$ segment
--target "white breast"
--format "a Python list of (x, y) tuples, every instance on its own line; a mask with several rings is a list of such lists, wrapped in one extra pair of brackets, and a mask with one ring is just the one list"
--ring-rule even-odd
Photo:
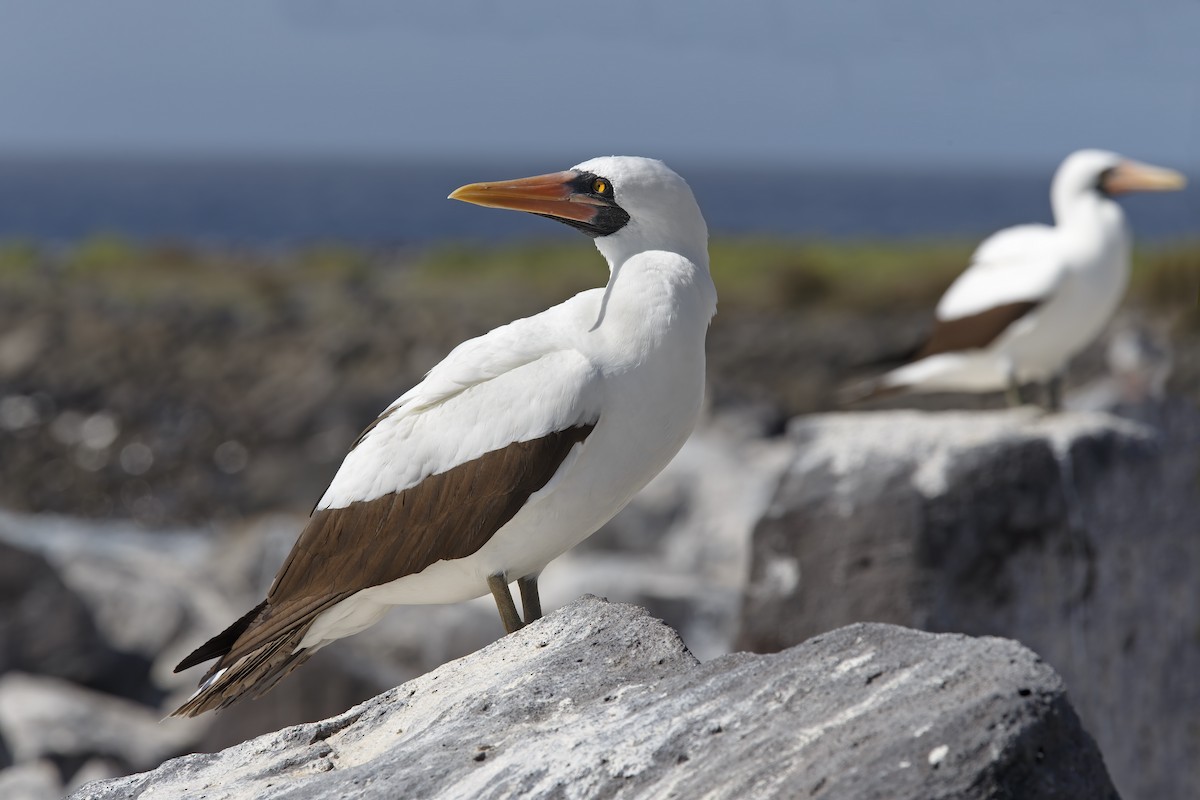
[(575, 348), (594, 367), (597, 376), (588, 390), (597, 393), (598, 418), (594, 430), (566, 461), (548, 485), (474, 555), (453, 561), (440, 561), (420, 573), (359, 593), (381, 604), (458, 602), (486, 593), (486, 577), (504, 571), (511, 579), (538, 572), (550, 561), (588, 536), (611, 518), (673, 458), (692, 431), (700, 413), (704, 387), (704, 335), (715, 308), (715, 293), (708, 275), (675, 254), (647, 253), (626, 263), (605, 292), (587, 292), (587, 303), (579, 303), (570, 331)]
[(1063, 369), (1066, 363), (1096, 339), (1111, 318), (1123, 296), (1128, 282), (1130, 267), (1130, 236), (1121, 216), (1110, 218), (1098, 217), (1088, 226), (1060, 226), (1055, 232), (1058, 239), (1057, 255), (1062, 265), (1062, 277), (1045, 303), (1032, 314), (1027, 322), (1019, 323), (997, 345), (997, 354), (1010, 358), (1021, 380), (1046, 380)]

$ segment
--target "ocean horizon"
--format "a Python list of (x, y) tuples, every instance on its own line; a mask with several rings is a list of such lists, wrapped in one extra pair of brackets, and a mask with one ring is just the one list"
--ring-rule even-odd
[[(451, 240), (495, 241), (572, 235), (568, 229), (531, 216), (498, 213), (445, 200), (447, 193), (467, 182), (515, 177), (558, 169), (559, 160), (452, 161), (232, 158), (0, 157), (0, 238), (66, 244), (106, 232), (139, 241), (166, 241), (196, 246), (284, 247), (331, 241), (366, 247), (424, 246)], [(833, 239), (976, 239), (1007, 225), (1050, 221), (1049, 171), (942, 169), (896, 167), (883, 170), (839, 165), (804, 167), (728, 166), (683, 162), (673, 165), (692, 185), (714, 235), (755, 235)], [(1139, 243), (1195, 238), (1200, 231), (1200, 196), (1194, 191), (1167, 196), (1132, 195), (1122, 200)]]

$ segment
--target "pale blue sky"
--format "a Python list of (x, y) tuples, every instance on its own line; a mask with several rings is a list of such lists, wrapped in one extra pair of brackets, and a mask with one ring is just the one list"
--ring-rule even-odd
[(1004, 0), (853, 0), (746, 2), (627, 0), (581, 3), (564, 0), (191, 0), (0, 0), (0, 153), (141, 153), (322, 155), (574, 157), (616, 152), (651, 154), (672, 160), (909, 162), (923, 165), (1052, 164), (1078, 146), (1109, 147), (1143, 159), (1184, 166), (1200, 166), (1200, 0)]

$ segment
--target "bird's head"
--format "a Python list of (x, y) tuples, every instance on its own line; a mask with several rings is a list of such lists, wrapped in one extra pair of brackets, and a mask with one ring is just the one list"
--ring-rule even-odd
[(461, 187), (450, 194), (450, 198), (484, 206), (524, 211), (563, 222), (594, 238), (598, 247), (611, 263), (619, 263), (632, 254), (650, 249), (671, 250), (707, 267), (707, 227), (690, 188), (680, 176), (660, 161), (641, 157), (610, 156), (588, 160), (566, 171), (507, 181), (476, 183)]
[(1180, 172), (1137, 162), (1110, 151), (1091, 149), (1075, 151), (1065, 159), (1055, 174), (1052, 192), (1057, 200), (1061, 197), (1063, 201), (1090, 192), (1096, 192), (1108, 196), (1137, 191), (1172, 191), (1184, 188), (1187, 180)]

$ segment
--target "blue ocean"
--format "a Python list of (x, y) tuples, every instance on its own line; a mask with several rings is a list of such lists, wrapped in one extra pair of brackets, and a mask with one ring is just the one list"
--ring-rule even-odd
[[(463, 162), (233, 159), (217, 160), (0, 158), (0, 236), (66, 244), (97, 233), (114, 233), (137, 239), (205, 246), (277, 247), (331, 240), (372, 247), (418, 246), (454, 239), (492, 240), (570, 235), (569, 229), (526, 215), (496, 213), (445, 200), (446, 194), (463, 183), (553, 171), (563, 160)], [(1013, 223), (1049, 221), (1049, 172), (985, 172), (890, 169), (736, 167), (684, 162), (674, 165), (693, 187), (714, 234), (758, 234), (846, 239), (976, 238)], [(1133, 196), (1122, 200), (1140, 242), (1163, 242), (1200, 234), (1200, 193), (1193, 191), (1167, 196)]]

